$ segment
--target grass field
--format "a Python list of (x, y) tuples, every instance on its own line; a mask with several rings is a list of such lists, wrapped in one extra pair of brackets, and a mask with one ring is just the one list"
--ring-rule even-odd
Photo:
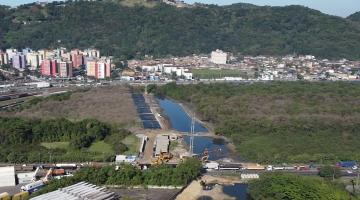
[(48, 149), (68, 149), (69, 147), (69, 142), (55, 142), (47, 143), (43, 142), (42, 144), (41, 142), (41, 146), (42, 146)]
[(121, 142), (124, 144), (128, 147), (128, 151), (127, 151), (123, 154), (137, 154), (139, 150), (140, 144), (140, 139), (136, 136), (132, 134), (128, 136)]
[(88, 151), (90, 152), (99, 153), (113, 154), (115, 153), (112, 147), (108, 144), (103, 141), (98, 141), (94, 143), (89, 147)]
[(204, 79), (214, 79), (228, 77), (241, 77), (245, 78), (246, 76), (245, 72), (239, 71), (241, 70), (225, 69), (196, 69), (192, 70), (193, 75), (195, 78)]

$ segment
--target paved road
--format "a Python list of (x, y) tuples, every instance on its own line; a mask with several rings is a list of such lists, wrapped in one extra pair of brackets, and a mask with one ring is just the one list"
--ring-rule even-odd
[[(279, 172), (283, 172), (290, 173), (307, 176), (317, 176), (318, 174), (318, 170), (281, 170), (275, 171), (255, 170), (212, 170), (214, 171), (209, 171), (204, 174), (206, 174), (216, 176), (221, 176), (225, 175), (232, 176), (239, 176), (242, 174), (261, 174)], [(341, 176), (346, 177), (356, 177), (357, 175), (357, 173), (356, 172), (352, 173), (348, 173), (346, 170), (342, 170), (341, 172)]]

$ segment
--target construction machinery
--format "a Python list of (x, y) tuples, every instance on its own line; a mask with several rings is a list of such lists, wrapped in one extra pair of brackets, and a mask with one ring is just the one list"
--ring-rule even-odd
[(160, 154), (156, 159), (152, 161), (152, 165), (159, 165), (170, 161), (173, 157), (174, 156), (170, 153), (166, 152), (160, 152)]
[(21, 192), (14, 195), (12, 196), (8, 194), (10, 193), (4, 192), (6, 193), (1, 193), (0, 196), (0, 200), (23, 200), (28, 199), (29, 195), (29, 192), (25, 191), (23, 192)]

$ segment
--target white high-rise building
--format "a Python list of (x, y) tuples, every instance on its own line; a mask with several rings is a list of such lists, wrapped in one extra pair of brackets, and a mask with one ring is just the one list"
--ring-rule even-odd
[(34, 52), (30, 53), (27, 53), (26, 57), (27, 63), (30, 66), (30, 70), (36, 70), (40, 65), (39, 54)]
[(218, 49), (216, 51), (212, 51), (211, 56), (211, 62), (215, 63), (216, 64), (226, 64), (228, 60), (228, 56), (229, 57), (227, 53), (222, 51)]

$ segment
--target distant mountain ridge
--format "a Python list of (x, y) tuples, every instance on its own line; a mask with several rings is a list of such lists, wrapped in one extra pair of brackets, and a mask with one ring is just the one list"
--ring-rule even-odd
[(26, 47), (31, 47), (36, 49), (63, 46), (70, 48), (81, 48), (96, 47), (106, 54), (124, 58), (141, 57), (145, 55), (160, 57), (171, 55), (179, 56), (197, 53), (208, 53), (215, 49), (254, 55), (282, 55), (294, 53), (303, 54), (311, 54), (319, 57), (330, 58), (337, 58), (360, 59), (360, 27), (347, 19), (324, 14), (319, 11), (300, 6), (275, 7), (246, 4), (236, 4), (228, 6), (204, 5), (187, 8), (178, 8), (161, 3), (157, 3), (152, 6), (140, 6), (136, 4), (124, 6), (122, 1), (106, 0), (108, 1), (52, 3), (42, 6), (34, 4), (30, 4), (11, 9), (4, 7), (0, 7), (0, 47), (5, 48), (13, 46), (17, 48)]
[(346, 18), (352, 20), (353, 21), (360, 22), (360, 11), (358, 12), (357, 12), (353, 14)]

